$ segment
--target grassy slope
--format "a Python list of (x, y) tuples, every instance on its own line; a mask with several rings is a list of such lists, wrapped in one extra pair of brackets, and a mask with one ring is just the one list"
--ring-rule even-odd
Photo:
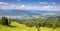
[[(14, 27), (9, 27), (9, 26), (3, 26), (3, 25), (0, 25), (0, 31), (39, 31), (35, 27), (27, 27), (24, 25), (23, 24), (20, 24), (16, 22), (12, 22), (12, 24), (11, 25), (14, 26)], [(58, 28), (53, 30), (52, 28), (46, 28), (46, 27), (42, 27), (40, 28), (41, 31), (59, 31), (60, 30), (60, 28)], [(16, 26), (16, 27), (15, 27)]]

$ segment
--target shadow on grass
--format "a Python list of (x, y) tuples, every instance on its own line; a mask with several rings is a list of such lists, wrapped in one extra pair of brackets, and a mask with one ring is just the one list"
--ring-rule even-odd
[(17, 26), (8, 25), (8, 26), (14, 28), (12, 27), (16, 27)]
[(3, 26), (15, 28), (17, 26), (9, 25), (3, 25)]

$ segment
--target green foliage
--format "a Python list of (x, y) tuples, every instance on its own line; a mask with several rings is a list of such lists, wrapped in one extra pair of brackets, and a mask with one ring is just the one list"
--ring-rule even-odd
[(36, 28), (40, 28), (41, 26), (41, 24), (39, 22), (36, 26)]
[(2, 17), (2, 24), (4, 25), (8, 25), (8, 21), (7, 17)]
[(11, 24), (11, 20), (10, 22), (7, 17), (3, 17), (2, 15), (2, 18), (0, 20), (0, 24), (6, 25), (10, 25)]
[(31, 27), (33, 27), (35, 25), (34, 21), (28, 21), (27, 23), (26, 21), (26, 26)]
[(58, 18), (51, 17), (50, 19), (48, 18), (39, 18), (39, 20), (33, 21), (32, 19), (28, 21), (27, 21), (24, 23), (22, 23), (27, 25), (25, 26), (31, 27), (36, 26), (36, 28), (45, 27), (54, 28), (52, 29), (59, 27), (60, 27), (60, 19)]
[[(36, 27), (36, 28), (45, 27), (54, 28), (52, 29), (59, 27), (60, 27), (60, 18), (56, 18), (52, 17), (50, 19), (48, 18), (41, 18), (40, 16), (39, 20), (28, 19), (28, 21), (23, 22), (19, 21), (21, 22), (17, 21), (15, 22), (19, 22), (20, 24), (24, 24), (29, 27), (37, 26)], [(0, 19), (0, 23), (2, 23), (4, 25), (10, 25), (11, 24), (11, 20), (13, 20), (16, 21), (14, 19), (9, 19), (6, 17), (2, 17), (2, 19)], [(10, 20), (10, 21), (9, 22), (9, 20)]]
[(0, 24), (2, 24), (2, 20), (0, 18)]

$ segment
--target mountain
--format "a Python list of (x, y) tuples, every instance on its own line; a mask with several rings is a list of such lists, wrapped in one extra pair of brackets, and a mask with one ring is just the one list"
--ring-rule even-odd
[(14, 16), (19, 15), (17, 16), (24, 15), (30, 16), (35, 15), (41, 15), (39, 16), (43, 15), (50, 14), (50, 15), (53, 14), (60, 14), (60, 11), (51, 11), (39, 10), (18, 10), (14, 9), (10, 10), (4, 10), (0, 9), (0, 16), (6, 15), (11, 16), (9, 15)]

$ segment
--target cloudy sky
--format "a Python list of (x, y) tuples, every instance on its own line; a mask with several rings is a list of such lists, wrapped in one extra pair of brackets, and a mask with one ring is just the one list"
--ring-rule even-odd
[(45, 10), (54, 11), (52, 10), (56, 11), (60, 11), (60, 0), (0, 0), (0, 9), (4, 9), (4, 10), (8, 9), (12, 9), (25, 10)]

